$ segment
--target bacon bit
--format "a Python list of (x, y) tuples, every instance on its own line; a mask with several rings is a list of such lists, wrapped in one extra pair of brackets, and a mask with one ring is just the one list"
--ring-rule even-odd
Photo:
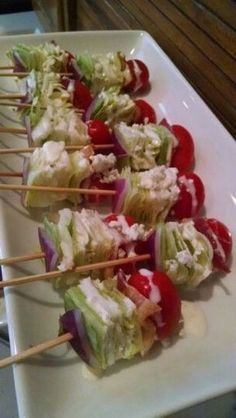
[(154, 324), (151, 319), (146, 319), (144, 323), (142, 325), (142, 330), (143, 348), (142, 355), (145, 355), (150, 349), (157, 338), (156, 332), (156, 328)]
[(89, 159), (93, 154), (94, 156), (94, 151), (92, 146), (90, 145), (86, 145), (81, 151), (85, 158)]
[(161, 308), (156, 304), (145, 298), (141, 304), (137, 309), (138, 320), (142, 326), (143, 324), (148, 317), (161, 311)]

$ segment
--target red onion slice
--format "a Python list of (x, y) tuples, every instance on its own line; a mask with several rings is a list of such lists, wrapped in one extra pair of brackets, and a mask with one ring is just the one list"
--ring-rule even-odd
[(121, 142), (121, 140), (119, 134), (119, 133), (114, 130), (111, 136), (112, 142), (114, 145), (114, 151), (113, 151), (116, 156), (120, 156), (124, 157), (129, 155), (129, 154), (128, 150), (126, 150)]
[(85, 121), (89, 121), (90, 120), (94, 118), (90, 116), (93, 114), (93, 113), (96, 107), (97, 100), (96, 96), (92, 101), (88, 108), (87, 109), (84, 115)]
[(27, 138), (29, 147), (32, 147), (33, 145), (32, 132), (31, 127), (30, 118), (29, 116), (25, 116), (24, 119), (24, 123), (27, 133)]
[(90, 347), (89, 342), (84, 324), (83, 315), (80, 309), (75, 309), (66, 312), (65, 314), (60, 317), (60, 322), (65, 332), (69, 332), (73, 335), (73, 339), (71, 339), (70, 343), (73, 348), (80, 357), (84, 362), (91, 366), (93, 365), (93, 358)]
[(122, 208), (127, 192), (129, 188), (129, 182), (127, 179), (121, 178), (123, 179), (119, 179), (114, 182), (114, 189), (116, 192), (116, 193), (112, 198), (112, 212), (116, 214), (121, 212)]
[(57, 269), (58, 261), (59, 263), (59, 255), (55, 246), (53, 242), (48, 236), (46, 232), (43, 228), (39, 228), (38, 230), (38, 234), (41, 247), (42, 250), (45, 254), (45, 261), (46, 271), (53, 271)]
[(73, 75), (72, 78), (76, 80), (80, 80), (81, 78), (81, 72), (80, 68), (77, 63), (75, 59), (71, 59), (69, 64), (68, 67), (69, 73), (70, 71)]
[(161, 243), (160, 231), (158, 230), (156, 230), (150, 235), (147, 241), (147, 247), (151, 256), (150, 265), (152, 270), (161, 271), (160, 259), (161, 257), (160, 247)]
[(13, 72), (25, 72), (27, 71), (27, 67), (23, 60), (21, 58), (17, 51), (16, 53), (14, 50), (13, 55), (14, 64), (14, 68)]

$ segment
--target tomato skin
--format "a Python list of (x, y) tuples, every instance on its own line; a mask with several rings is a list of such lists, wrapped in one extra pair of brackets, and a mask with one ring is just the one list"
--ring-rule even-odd
[(162, 327), (157, 324), (157, 334), (160, 339), (164, 339), (170, 336), (176, 329), (180, 320), (181, 316), (181, 300), (174, 285), (166, 274), (161, 272), (154, 272), (153, 279), (153, 283), (157, 285), (159, 289), (161, 296), (161, 301), (158, 303), (161, 308), (161, 318), (163, 323)]
[[(226, 225), (216, 219), (212, 218), (194, 218), (194, 224), (197, 230), (207, 237), (211, 244), (213, 249), (213, 263), (214, 269), (220, 271), (229, 272), (230, 270), (227, 263), (232, 252), (232, 236)], [(218, 249), (219, 243), (222, 248), (223, 252)]]
[(138, 100), (134, 100), (134, 101), (136, 105), (136, 114), (135, 118), (134, 123), (140, 124), (149, 123), (156, 123), (157, 120), (155, 111), (152, 106), (142, 99), (136, 99)]
[[(181, 301), (179, 296), (175, 287), (169, 278), (165, 273), (159, 272), (154, 272), (151, 278), (152, 282), (152, 285), (157, 286), (161, 296), (161, 300), (157, 303), (161, 308), (161, 312), (159, 320), (155, 320), (155, 323), (158, 337), (162, 340), (169, 337), (176, 329), (180, 319), (181, 315)], [(132, 274), (128, 280), (128, 284), (134, 287), (144, 296), (149, 299), (150, 298), (151, 290), (150, 282), (148, 278), (136, 272), (137, 273)]]
[(73, 96), (73, 104), (75, 107), (84, 111), (86, 111), (93, 99), (92, 98), (89, 88), (82, 83), (78, 80), (74, 80), (74, 84), (75, 88)]
[[(108, 223), (112, 221), (117, 221), (118, 215), (114, 214), (111, 214), (107, 216), (104, 220), (104, 221)], [(135, 222), (135, 218), (134, 220), (133, 216), (127, 215), (122, 215), (124, 216), (126, 221), (129, 226), (132, 226)]]
[(140, 293), (148, 299), (150, 299), (149, 298), (151, 291), (151, 287), (149, 281), (146, 276), (144, 276), (141, 274), (137, 272), (131, 275), (131, 276), (128, 280), (128, 284), (132, 286), (138, 290), (139, 292)]
[(108, 144), (112, 143), (111, 135), (107, 126), (103, 121), (96, 119), (92, 120), (90, 120), (86, 122), (86, 123), (88, 127), (88, 133), (92, 140), (92, 143), (95, 145)]
[[(129, 60), (125, 62), (128, 66), (132, 77), (130, 82), (124, 86), (124, 89), (129, 92), (133, 92), (134, 93), (138, 91), (145, 90), (149, 85), (149, 71), (147, 67), (144, 63), (143, 61), (137, 59), (133, 60)], [(135, 69), (137, 65), (139, 74), (137, 76)]]
[(180, 125), (172, 125), (171, 128), (172, 133), (177, 137), (178, 143), (177, 147), (174, 149), (170, 165), (177, 168), (181, 171), (184, 172), (189, 170), (193, 164), (194, 160), (194, 143), (192, 137), (188, 131), (184, 127)]
[[(204, 186), (199, 176), (194, 173), (186, 173), (184, 174), (178, 174), (177, 180), (177, 184), (180, 190), (179, 196), (177, 201), (170, 211), (169, 215), (171, 219), (181, 220), (185, 218), (190, 218), (195, 216), (198, 214), (204, 203), (205, 197), (205, 191)], [(194, 200), (192, 195), (191, 190), (192, 188), (195, 195), (195, 199)], [(194, 201), (196, 198), (196, 203)]]

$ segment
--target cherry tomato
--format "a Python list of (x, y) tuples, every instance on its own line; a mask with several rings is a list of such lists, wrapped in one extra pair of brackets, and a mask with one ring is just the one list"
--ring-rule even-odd
[(92, 140), (92, 143), (96, 145), (112, 143), (111, 135), (107, 126), (103, 121), (99, 120), (90, 120), (86, 122), (86, 123), (88, 127), (88, 133)]
[[(115, 214), (111, 214), (107, 216), (104, 220), (104, 221), (108, 223), (112, 221), (117, 221), (118, 217), (119, 216)], [(129, 226), (132, 226), (135, 222), (135, 218), (134, 220), (133, 216), (128, 215), (124, 215), (126, 221)]]
[(205, 193), (204, 186), (200, 178), (194, 173), (186, 173), (184, 174), (179, 174), (177, 180), (177, 184), (180, 190), (179, 196), (177, 201), (170, 211), (170, 217), (174, 219), (180, 220), (186, 218), (190, 218), (196, 216), (199, 212), (203, 205), (205, 197)]
[(171, 162), (171, 166), (178, 168), (179, 170), (183, 172), (189, 170), (192, 165), (194, 161), (194, 143), (192, 137), (188, 131), (183, 127), (179, 125), (172, 125), (171, 130), (176, 137), (178, 141), (178, 146), (174, 149)]
[(74, 88), (75, 88), (73, 96), (73, 104), (75, 107), (84, 111), (86, 111), (93, 99), (92, 98), (89, 88), (82, 83), (78, 80), (74, 80)]
[(210, 242), (212, 246), (214, 255), (213, 256), (213, 267), (217, 270), (228, 272), (230, 271), (227, 263), (232, 251), (232, 236), (230, 232), (226, 226), (221, 222), (215, 219), (211, 218), (210, 219), (204, 218), (198, 218), (193, 221), (197, 230), (207, 237)]
[(152, 106), (142, 99), (138, 99), (134, 101), (136, 105), (136, 113), (135, 120), (134, 122), (139, 124), (150, 123), (156, 123), (156, 115), (155, 111)]
[(127, 84), (125, 86), (125, 90), (131, 92), (135, 92), (146, 89), (149, 85), (149, 72), (147, 66), (140, 60), (136, 59), (134, 60), (130, 60), (126, 61), (127, 64), (129, 68), (131, 75), (131, 81)]
[(154, 272), (152, 277), (150, 278), (139, 273), (132, 274), (128, 280), (128, 284), (136, 288), (142, 295), (151, 300), (151, 293), (153, 286), (157, 286), (161, 296), (161, 300), (157, 303), (161, 308), (161, 313), (156, 317), (155, 315), (155, 323), (157, 331), (157, 334), (160, 339), (164, 339), (168, 337), (173, 333), (177, 326), (179, 322), (181, 315), (181, 301), (179, 296), (175, 287), (171, 281), (165, 273), (158, 272)]

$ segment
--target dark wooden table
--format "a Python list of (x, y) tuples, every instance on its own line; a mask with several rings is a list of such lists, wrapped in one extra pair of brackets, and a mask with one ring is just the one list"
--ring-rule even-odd
[(233, 136), (236, 137), (236, 91), (235, 87), (236, 77), (236, 2), (227, 0), (88, 0), (67, 0), (67, 30), (140, 29), (148, 31), (177, 66)]

